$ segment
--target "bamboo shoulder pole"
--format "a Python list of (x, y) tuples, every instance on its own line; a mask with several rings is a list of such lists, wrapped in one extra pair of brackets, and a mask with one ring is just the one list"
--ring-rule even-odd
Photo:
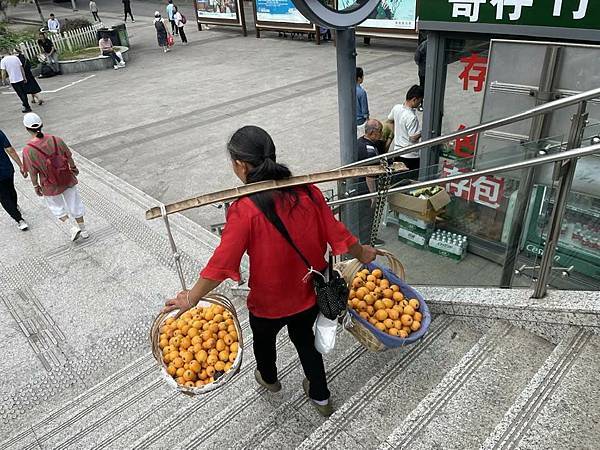
[[(385, 173), (385, 169), (381, 166), (362, 166), (358, 167), (321, 172), (306, 175), (294, 176), (288, 179), (276, 181), (273, 180), (249, 184), (238, 187), (192, 197), (181, 201), (165, 205), (167, 214), (179, 212), (211, 204), (234, 200), (240, 197), (256, 193), (287, 187), (291, 187), (309, 184), (316, 184), (350, 178), (369, 176), (377, 176)], [(161, 217), (161, 207), (154, 207), (146, 211), (146, 219), (149, 220)], [(392, 164), (392, 170), (395, 172), (406, 171), (407, 169), (403, 163), (397, 162)]]

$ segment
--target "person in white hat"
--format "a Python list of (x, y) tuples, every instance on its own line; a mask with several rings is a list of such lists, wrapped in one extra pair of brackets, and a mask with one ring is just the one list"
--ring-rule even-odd
[(161, 15), (158, 11), (155, 11), (154, 25), (156, 30), (157, 36), (158, 45), (162, 48), (165, 53), (169, 51), (168, 44), (168, 33), (165, 22)]
[[(48, 207), (52, 213), (56, 217), (69, 228), (70, 235), (72, 242), (80, 238), (88, 238), (89, 234), (85, 227), (84, 220), (84, 206), (77, 188), (77, 176), (79, 171), (74, 162), (69, 148), (61, 138), (42, 132), (43, 124), (42, 120), (36, 113), (26, 113), (23, 119), (23, 124), (32, 137), (23, 148), (23, 162), (24, 168), (29, 174), (35, 191), (38, 196), (43, 196)], [(74, 223), (70, 223), (69, 218), (74, 219)]]

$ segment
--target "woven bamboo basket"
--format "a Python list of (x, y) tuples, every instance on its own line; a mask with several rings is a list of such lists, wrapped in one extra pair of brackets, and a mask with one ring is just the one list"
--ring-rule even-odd
[(212, 304), (221, 306), (227, 310), (231, 315), (237, 332), (239, 347), (236, 359), (234, 361), (231, 368), (212, 383), (199, 387), (190, 387), (179, 385), (167, 372), (167, 367), (164, 362), (162, 352), (159, 346), (160, 329), (168, 318), (177, 315), (177, 309), (168, 313), (160, 313), (155, 319), (152, 325), (150, 333), (150, 337), (153, 355), (157, 362), (161, 368), (161, 374), (167, 383), (182, 393), (193, 396), (207, 393), (223, 386), (235, 376), (239, 371), (242, 363), (243, 355), (243, 337), (241, 328), (235, 308), (229, 299), (221, 294), (212, 293), (201, 299), (197, 306), (202, 307)]
[(422, 308), (423, 318), (422, 329), (405, 339), (388, 336), (383, 337), (381, 333), (357, 315), (353, 310), (349, 309), (343, 318), (343, 326), (349, 332), (367, 349), (374, 352), (381, 352), (392, 348), (396, 348), (416, 341), (427, 331), (431, 318), (428, 308), (421, 296), (403, 281), (405, 276), (405, 272), (403, 264), (391, 253), (385, 250), (381, 250), (388, 261), (388, 266), (382, 266), (375, 264), (365, 265), (355, 259), (343, 262), (337, 264), (336, 267), (342, 274), (347, 283), (350, 285), (357, 272), (361, 270), (365, 267), (371, 268), (376, 267), (381, 268), (388, 277), (392, 276), (395, 278), (394, 283), (398, 284), (405, 295), (418, 298)]

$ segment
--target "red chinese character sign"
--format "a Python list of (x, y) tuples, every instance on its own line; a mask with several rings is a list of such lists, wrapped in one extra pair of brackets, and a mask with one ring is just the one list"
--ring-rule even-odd
[[(447, 192), (468, 201), (472, 201), (481, 205), (495, 209), (500, 208), (500, 200), (504, 192), (504, 180), (502, 179), (489, 176), (481, 176), (447, 183), (446, 187)], [(467, 168), (458, 168), (444, 161), (443, 172), (443, 176), (446, 177), (470, 172), (471, 170)]]
[[(454, 151), (455, 155), (459, 158), (471, 158), (474, 156), (477, 143), (477, 134), (472, 134), (455, 139)], [(466, 129), (466, 125), (462, 124), (458, 127), (458, 131)]]
[(481, 56), (477, 53), (470, 54), (471, 55), (460, 58), (460, 62), (464, 64), (464, 68), (458, 76), (459, 79), (463, 81), (463, 90), (468, 91), (471, 85), (472, 85), (474, 93), (482, 91), (485, 83), (487, 71), (487, 66), (488, 58)]

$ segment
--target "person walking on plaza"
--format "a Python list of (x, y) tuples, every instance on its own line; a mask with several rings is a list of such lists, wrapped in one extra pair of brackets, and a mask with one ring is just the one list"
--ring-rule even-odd
[(122, 2), (124, 6), (124, 22), (128, 21), (127, 20), (127, 17), (128, 13), (131, 18), (132, 22), (135, 22), (135, 20), (132, 14), (131, 5), (131, 4), (130, 0), (122, 0)]
[(175, 13), (174, 8), (175, 10), (175, 5), (173, 4), (173, 0), (168, 0), (168, 3), (166, 7), (167, 16), (169, 21), (171, 25), (171, 29), (173, 34), (177, 36), (178, 32), (174, 16)]
[(99, 41), (99, 47), (101, 52), (103, 56), (109, 56), (112, 60), (114, 69), (116, 70), (126, 65), (124, 61), (120, 58), (119, 58), (114, 49), (112, 42), (107, 33), (103, 33), (102, 37)]
[(358, 135), (362, 135), (364, 131), (364, 125), (366, 121), (369, 117), (369, 113), (368, 100), (367, 94), (363, 87), (361, 86), (364, 80), (364, 70), (360, 67), (356, 67), (356, 118), (358, 131)]
[(93, 17), (95, 22), (102, 22), (98, 14), (98, 8), (95, 0), (90, 0), (89, 5), (90, 12), (92, 13)]
[[(357, 143), (358, 149), (358, 161), (360, 161), (385, 153), (385, 143), (382, 139), (383, 133), (383, 125), (379, 120), (373, 119), (369, 119), (364, 123), (365, 134), (359, 138)], [(374, 203), (370, 200), (358, 201), (359, 231), (359, 238), (361, 242), (369, 242), (373, 224), (374, 213), (373, 209)], [(361, 195), (377, 191), (376, 181), (376, 177), (362, 177), (358, 179), (358, 185), (356, 191), (356, 195)], [(385, 245), (384, 241), (377, 238), (374, 243), (376, 245)]]
[[(85, 239), (89, 237), (84, 221), (84, 207), (77, 186), (77, 176), (79, 172), (73, 160), (70, 150), (63, 140), (59, 137), (43, 133), (43, 121), (36, 113), (27, 113), (23, 119), (23, 124), (32, 137), (23, 148), (23, 161), (24, 169), (29, 173), (36, 195), (44, 197), (46, 204), (53, 215), (69, 228), (70, 237), (72, 242), (81, 237)], [(74, 223), (70, 223), (69, 218), (74, 219)]]
[(56, 50), (52, 41), (48, 38), (44, 32), (40, 32), (39, 37), (37, 43), (42, 49), (52, 69), (56, 74), (60, 74), (60, 67), (58, 59)]
[(185, 46), (188, 43), (186, 35), (184, 30), (185, 22), (184, 16), (179, 11), (177, 6), (174, 6), (174, 17), (176, 28), (179, 32), (182, 42)]
[(3, 85), (7, 78), (22, 103), (22, 112), (26, 113), (31, 111), (31, 109), (25, 89), (25, 80), (26, 82), (25, 72), (21, 62), (16, 55), (5, 55), (0, 62), (0, 70)]
[(0, 145), (4, 151), (0, 151), (0, 203), (5, 210), (17, 224), (18, 228), (23, 231), (28, 230), (28, 225), (23, 218), (18, 205), (18, 200), (17, 193), (14, 186), (14, 168), (9, 157), (16, 163), (23, 177), (27, 178), (27, 173), (24, 168), (23, 164), (16, 151), (12, 146), (5, 134), (0, 129)]
[[(240, 280), (240, 261), (246, 251), (250, 259), (250, 291), (247, 298), (250, 325), (253, 335), (253, 346), (257, 368), (254, 373), (257, 382), (269, 391), (278, 392), (282, 387), (277, 375), (276, 358), (276, 339), (280, 330), (287, 326), (289, 337), (296, 349), (306, 377), (303, 383), (304, 390), (321, 415), (328, 416), (333, 411), (326, 379), (322, 355), (315, 349), (313, 327), (319, 311), (312, 281), (306, 282), (307, 268), (299, 252), (318, 270), (324, 270), (327, 264), (324, 258), (328, 244), (335, 255), (349, 253), (364, 263), (372, 262), (379, 252), (372, 247), (360, 244), (344, 225), (336, 220), (319, 189), (313, 185), (299, 187), (283, 188), (240, 198), (230, 205), (219, 245), (191, 290), (180, 292), (176, 298), (168, 300), (163, 311), (178, 309), (180, 314), (195, 306), (201, 298), (217, 287), (226, 279)], [(287, 166), (277, 163), (275, 146), (267, 131), (255, 126), (245, 126), (235, 132), (227, 145), (234, 173), (244, 184), (262, 181), (287, 179), (292, 175)], [(288, 233), (297, 250), (282, 235), (271, 221), (279, 221)]]
[(167, 39), (168, 39), (168, 33), (165, 22), (165, 21), (157, 10), (155, 13), (154, 24), (156, 30), (158, 43), (159, 47), (161, 47), (165, 53), (169, 51)]
[(55, 17), (53, 13), (51, 13), (47, 22), (47, 27), (49, 32), (53, 33), (60, 34), (60, 30), (61, 26), (59, 21)]
[(23, 67), (25, 76), (25, 82), (24, 89), (26, 93), (31, 96), (31, 103), (37, 103), (41, 106), (44, 102), (40, 95), (41, 89), (31, 70), (31, 65), (29, 60), (25, 56), (19, 48), (16, 48), (14, 52), (19, 59)]
[[(404, 103), (395, 105), (389, 114), (388, 118), (388, 122), (394, 126), (394, 150), (400, 150), (416, 143), (421, 139), (421, 127), (415, 110), (422, 104), (423, 96), (423, 87), (414, 84), (408, 91)], [(420, 166), (420, 151), (415, 151), (400, 155), (399, 160), (405, 164), (410, 171), (410, 178), (414, 178), (418, 177), (418, 170)]]

